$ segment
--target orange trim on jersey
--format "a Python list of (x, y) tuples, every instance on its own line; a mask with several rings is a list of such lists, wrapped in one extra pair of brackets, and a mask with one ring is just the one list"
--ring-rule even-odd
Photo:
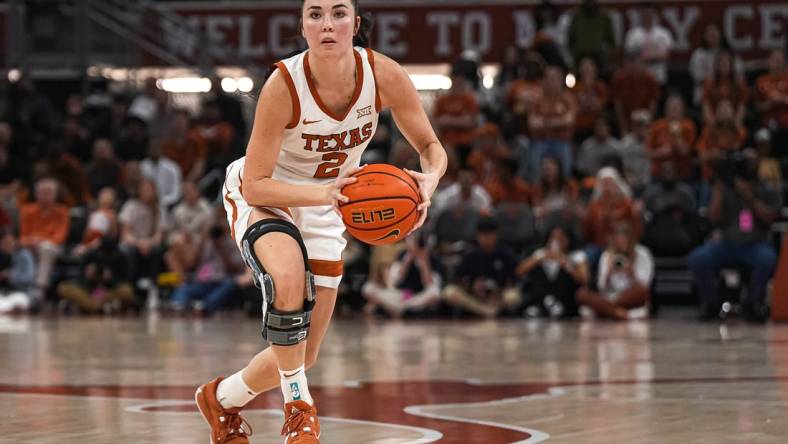
[(235, 227), (237, 220), (238, 215), (238, 211), (237, 206), (234, 200), (229, 197), (230, 191), (229, 193), (229, 189), (224, 196), (224, 198), (230, 205), (232, 209), (231, 217), (232, 221), (230, 225), (231, 233), (230, 233), (233, 240), (235, 240)]
[(368, 59), (373, 73), (373, 77), (375, 86), (375, 103), (376, 111), (380, 112), (382, 108), (382, 104), (380, 96), (379, 91), (375, 69), (374, 51), (369, 48), (365, 48), (368, 55)]
[(356, 103), (361, 94), (364, 79), (363, 70), (363, 63), (360, 54), (354, 48), (353, 52), (356, 63), (356, 88), (350, 103), (344, 113), (340, 114), (336, 114), (327, 107), (319, 96), (317, 89), (313, 82), (312, 75), (309, 63), (309, 51), (304, 55), (304, 72), (310, 92), (319, 108), (329, 117), (337, 121), (344, 121)]
[(295, 85), (291, 76), (284, 63), (280, 61), (274, 64), (282, 73), (290, 93), (293, 111), (292, 117), (290, 122), (286, 128), (291, 129), (295, 128), (299, 123), (301, 110), (300, 109), (300, 102)]
[(335, 277), (342, 277), (344, 265), (343, 261), (332, 261), (324, 260), (310, 259), (309, 262), (310, 267), (313, 274), (318, 276)]

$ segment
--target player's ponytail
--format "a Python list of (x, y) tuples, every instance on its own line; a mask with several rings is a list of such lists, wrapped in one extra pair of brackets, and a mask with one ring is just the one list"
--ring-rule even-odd
[(367, 13), (361, 13), (358, 9), (357, 1), (353, 1), (356, 7), (357, 14), (361, 17), (359, 28), (356, 34), (353, 39), (353, 45), (366, 48), (370, 48), (370, 43), (369, 34), (371, 31), (373, 24), (371, 14)]

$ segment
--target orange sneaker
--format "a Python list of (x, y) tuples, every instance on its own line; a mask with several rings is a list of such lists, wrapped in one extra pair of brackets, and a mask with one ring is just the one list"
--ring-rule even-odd
[(206, 384), (200, 386), (195, 393), (195, 399), (200, 412), (211, 428), (211, 444), (249, 444), (248, 436), (252, 436), (252, 431), (251, 427), (239, 414), (241, 408), (226, 409), (222, 407), (216, 397), (216, 392), (219, 384), (223, 378), (219, 377)]
[(286, 404), (284, 409), (286, 420), (281, 433), (286, 439), (284, 444), (319, 444), (320, 428), (316, 408), (303, 401), (295, 401)]

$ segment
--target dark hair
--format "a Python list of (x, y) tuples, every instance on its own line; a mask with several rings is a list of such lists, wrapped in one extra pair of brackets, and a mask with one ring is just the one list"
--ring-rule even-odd
[(493, 233), (497, 232), (498, 228), (498, 224), (496, 220), (492, 217), (488, 216), (484, 216), (479, 219), (477, 226), (477, 233)]
[[(370, 47), (370, 43), (369, 34), (371, 31), (373, 23), (372, 22), (371, 14), (365, 14), (361, 12), (358, 0), (351, 0), (355, 12), (361, 19), (359, 28), (353, 39), (353, 45), (368, 48)], [(302, 11), (303, 9), (303, 5), (306, 0), (302, 0)]]

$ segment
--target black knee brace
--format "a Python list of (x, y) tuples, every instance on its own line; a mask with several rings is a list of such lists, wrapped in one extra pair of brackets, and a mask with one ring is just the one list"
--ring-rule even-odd
[[(242, 254), (247, 265), (252, 269), (256, 286), (262, 290), (263, 296), (263, 327), (262, 334), (263, 338), (272, 344), (283, 346), (296, 345), (307, 338), (311, 320), (311, 314), (315, 304), (316, 292), (313, 275), (310, 269), (306, 247), (297, 227), (289, 222), (277, 219), (266, 219), (257, 222), (247, 229), (242, 239)], [(305, 298), (303, 311), (287, 312), (276, 310), (273, 305), (275, 298), (275, 284), (272, 277), (268, 274), (255, 254), (253, 246), (255, 241), (264, 235), (273, 232), (279, 232), (284, 233), (294, 238), (301, 249), (305, 265)]]

